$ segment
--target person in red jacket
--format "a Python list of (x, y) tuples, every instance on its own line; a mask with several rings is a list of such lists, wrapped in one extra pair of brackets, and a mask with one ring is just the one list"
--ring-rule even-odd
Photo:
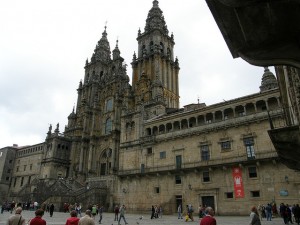
[(46, 221), (43, 219), (42, 218), (43, 214), (44, 216), (44, 211), (41, 209), (39, 209), (35, 211), (35, 213), (36, 217), (32, 219), (31, 219), (29, 224), (32, 225), (46, 225)]
[(77, 212), (74, 210), (73, 209), (70, 213), (71, 217), (70, 217), (66, 220), (66, 224), (64, 225), (78, 225), (79, 220), (80, 220), (77, 216)]
[(216, 223), (217, 225), (216, 220), (213, 216), (215, 215), (214, 211), (211, 207), (207, 207), (205, 210), (205, 214), (206, 214), (204, 218), (201, 219), (200, 224), (201, 225), (216, 225)]

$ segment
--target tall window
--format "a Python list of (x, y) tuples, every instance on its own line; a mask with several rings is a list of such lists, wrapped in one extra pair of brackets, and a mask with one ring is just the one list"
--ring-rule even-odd
[(108, 99), (106, 103), (106, 112), (109, 112), (113, 110), (113, 99)]
[(112, 130), (112, 122), (110, 118), (109, 117), (106, 121), (105, 128), (105, 134), (109, 134)]
[(182, 165), (182, 156), (180, 155), (176, 155), (176, 169), (180, 169)]
[(201, 148), (201, 157), (202, 161), (205, 161), (210, 160), (210, 156), (209, 147), (208, 145), (202, 145)]
[(244, 138), (244, 144), (246, 148), (246, 151), (248, 159), (255, 159), (254, 141), (253, 137), (247, 137), (249, 138)]
[(257, 176), (257, 170), (255, 166), (251, 166), (253, 167), (248, 167), (248, 172), (249, 178), (256, 178)]
[(202, 175), (203, 177), (203, 182), (210, 182), (210, 176), (209, 171), (203, 171)]

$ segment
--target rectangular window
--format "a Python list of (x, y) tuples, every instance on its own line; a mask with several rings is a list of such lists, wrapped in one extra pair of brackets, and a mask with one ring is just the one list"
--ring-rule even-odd
[(9, 181), (9, 177), (6, 177), (6, 181)]
[(182, 165), (182, 156), (180, 155), (176, 155), (176, 169), (180, 169)]
[(250, 193), (251, 197), (258, 198), (256, 197), (260, 197), (260, 191), (251, 191)]
[(30, 164), (30, 170), (32, 170), (32, 164)]
[(246, 148), (247, 158), (250, 159), (255, 159), (254, 141), (253, 137), (248, 137), (250, 138), (244, 138), (244, 144)]
[(13, 187), (15, 187), (16, 186), (17, 178), (14, 179), (14, 183)]
[(158, 194), (160, 193), (160, 188), (159, 187), (155, 187), (155, 193)]
[(147, 148), (147, 154), (152, 154), (153, 152), (151, 147)]
[(204, 161), (210, 160), (210, 156), (209, 147), (208, 145), (203, 145), (200, 147), (201, 151), (201, 160)]
[(20, 186), (22, 187), (23, 186), (24, 178), (24, 177), (21, 178), (21, 182)]
[(164, 152), (160, 152), (160, 159), (165, 159), (166, 157), (166, 151), (162, 151)]
[(24, 165), (24, 171), (26, 171), (26, 165)]
[(180, 175), (176, 175), (175, 178), (175, 184), (181, 184), (181, 176)]
[(31, 180), (31, 176), (29, 176), (28, 179), (28, 184), (30, 184)]
[(233, 197), (233, 192), (227, 192), (226, 191), (225, 196), (227, 199), (232, 199)]
[(248, 167), (248, 172), (249, 178), (257, 178), (257, 170), (255, 166), (253, 167)]
[(221, 145), (221, 150), (230, 150), (231, 148), (231, 141), (225, 141), (220, 143)]
[(11, 173), (11, 169), (9, 169), (8, 168), (7, 173)]
[(209, 171), (204, 171), (202, 174), (203, 178), (203, 182), (210, 182), (210, 176)]
[(12, 162), (12, 160), (9, 160), (9, 164), (13, 163)]
[(17, 173), (19, 171), (19, 167), (17, 165), (16, 170)]

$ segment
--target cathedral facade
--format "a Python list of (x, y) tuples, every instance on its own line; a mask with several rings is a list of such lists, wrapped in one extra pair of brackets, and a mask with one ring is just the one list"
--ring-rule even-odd
[[(174, 35), (169, 33), (162, 11), (159, 7), (158, 1), (154, 0), (153, 5), (148, 14), (144, 31), (139, 30), (137, 40), (139, 49), (132, 57), (132, 85), (117, 43), (111, 52), (105, 28), (90, 60), (86, 60), (84, 77), (77, 89), (78, 94), (76, 106), (68, 117), (68, 122), (63, 133), (59, 132), (59, 124), (53, 131), (50, 125), (45, 142), (22, 148), (14, 148), (16, 154), (9, 184), (9, 195), (17, 201), (24, 201), (39, 197), (40, 202), (54, 201), (60, 208), (64, 201), (82, 202), (84, 205), (102, 203), (109, 211), (117, 204), (127, 204), (127, 211), (148, 213), (152, 205), (161, 205), (165, 213), (175, 213), (179, 204), (186, 205), (191, 204), (196, 208), (200, 205), (211, 205), (219, 215), (246, 215), (252, 205), (286, 202), (290, 204), (299, 203), (299, 194), (300, 174), (282, 165), (268, 134), (271, 125), (280, 126), (284, 123), (284, 110), (282, 110), (280, 94), (275, 76), (265, 67), (259, 92), (208, 106), (204, 103), (191, 104), (179, 108), (179, 60), (174, 57)], [(53, 192), (40, 195), (47, 188)]]

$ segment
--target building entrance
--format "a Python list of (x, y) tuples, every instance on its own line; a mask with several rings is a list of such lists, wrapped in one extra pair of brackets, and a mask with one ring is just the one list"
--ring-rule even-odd
[(202, 196), (201, 198), (202, 202), (202, 206), (208, 207), (209, 206), (213, 208), (215, 210), (214, 196)]

